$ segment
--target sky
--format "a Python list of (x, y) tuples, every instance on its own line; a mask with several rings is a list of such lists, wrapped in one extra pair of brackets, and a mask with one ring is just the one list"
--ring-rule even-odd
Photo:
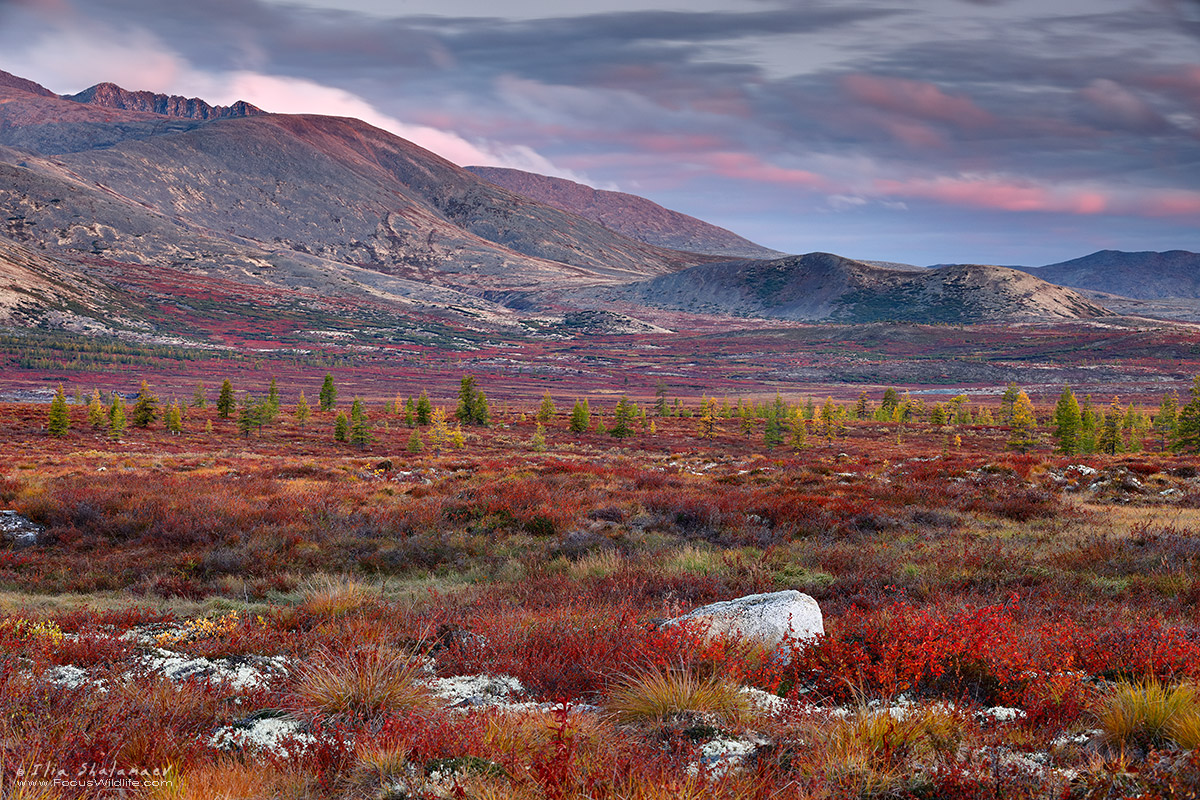
[(1104, 249), (1200, 251), (1200, 0), (577, 0), (569, 3), (532, 0), (0, 0), (0, 68), (68, 95), (103, 81), (227, 104), (240, 98), (273, 112), (351, 115), (403, 136), (457, 163), (515, 167), (641, 195), (785, 252), (829, 251), (850, 257), (912, 263), (1048, 264)]

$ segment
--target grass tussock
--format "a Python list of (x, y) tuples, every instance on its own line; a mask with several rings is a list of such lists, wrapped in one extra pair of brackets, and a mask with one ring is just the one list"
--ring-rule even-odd
[(294, 693), (304, 708), (335, 716), (368, 717), (423, 708), (429, 704), (431, 696), (429, 688), (423, 681), (424, 672), (419, 659), (377, 648), (342, 654), (324, 651), (299, 669)]
[(302, 587), (303, 599), (300, 606), (301, 610), (311, 615), (319, 617), (337, 617), (362, 608), (376, 599), (378, 595), (366, 585), (349, 577), (320, 576), (306, 582)]
[(1152, 677), (1139, 681), (1120, 680), (1109, 696), (1103, 700), (1096, 712), (1097, 725), (1103, 730), (1103, 740), (1110, 748), (1121, 750), (1132, 747), (1148, 749), (1174, 743), (1186, 749), (1194, 749), (1200, 742), (1200, 689), (1194, 684), (1170, 685)]
[(675, 715), (681, 714), (710, 715), (725, 723), (738, 723), (747, 720), (751, 713), (750, 701), (739, 687), (717, 676), (701, 678), (686, 670), (656, 667), (623, 677), (611, 692), (607, 704), (620, 723), (660, 723)]

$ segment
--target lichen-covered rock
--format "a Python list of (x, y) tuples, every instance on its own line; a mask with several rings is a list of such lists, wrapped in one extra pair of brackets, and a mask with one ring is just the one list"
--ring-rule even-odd
[(786, 639), (803, 640), (823, 635), (823, 615), (814, 598), (795, 590), (751, 595), (731, 600), (714, 603), (694, 610), (667, 623), (668, 625), (686, 623), (695, 624), (711, 636), (725, 636), (741, 638), (759, 643), (769, 648), (776, 648)]
[(0, 535), (11, 542), (16, 549), (36, 545), (43, 528), (23, 516), (12, 510), (0, 510)]

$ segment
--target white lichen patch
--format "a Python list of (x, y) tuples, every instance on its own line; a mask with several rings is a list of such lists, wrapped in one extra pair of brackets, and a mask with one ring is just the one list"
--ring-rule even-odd
[(431, 689), (437, 697), (453, 707), (510, 707), (527, 704), (518, 702), (514, 698), (524, 694), (525, 690), (519, 680), (511, 676), (469, 675), (435, 679), (431, 683)]
[(270, 657), (257, 657), (239, 664), (227, 659), (212, 660), (198, 657), (194, 658), (161, 648), (155, 648), (152, 652), (143, 658), (142, 663), (147, 670), (159, 673), (174, 681), (182, 681), (194, 678), (229, 683), (234, 689), (245, 690), (263, 687), (275, 676), (286, 669), (286, 659), (280, 656)]
[(253, 719), (218, 729), (208, 740), (208, 746), (218, 750), (267, 754), (281, 756), (301, 754), (317, 742), (314, 736), (303, 731), (301, 723), (290, 718), (270, 716)]

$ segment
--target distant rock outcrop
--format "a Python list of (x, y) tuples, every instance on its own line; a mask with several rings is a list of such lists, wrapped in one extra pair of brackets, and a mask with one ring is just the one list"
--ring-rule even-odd
[(1181, 250), (1129, 252), (1112, 250), (1104, 250), (1079, 258), (1036, 268), (1026, 267), (1017, 268), (1059, 285), (1139, 299), (1200, 298), (1200, 253)]
[(77, 94), (63, 97), (74, 102), (101, 106), (109, 108), (200, 120), (253, 116), (268, 113), (244, 101), (238, 101), (229, 106), (213, 106), (201, 99), (143, 91), (130, 91), (112, 83), (104, 82), (91, 87)]
[(568, 180), (513, 169), (474, 166), (465, 168), (492, 183), (545, 204), (562, 209), (599, 223), (628, 237), (657, 246), (697, 253), (745, 258), (778, 258), (782, 253), (758, 245), (727, 230), (682, 213), (668, 209), (640, 196), (619, 192), (600, 190)]
[(851, 322), (980, 323), (1082, 319), (1111, 315), (1109, 311), (1074, 292), (1011, 268), (983, 265), (955, 265), (915, 272), (877, 267), (829, 253), (814, 253), (771, 261), (740, 261), (702, 265), (609, 292), (613, 297), (662, 308), (751, 317), (799, 320)]

